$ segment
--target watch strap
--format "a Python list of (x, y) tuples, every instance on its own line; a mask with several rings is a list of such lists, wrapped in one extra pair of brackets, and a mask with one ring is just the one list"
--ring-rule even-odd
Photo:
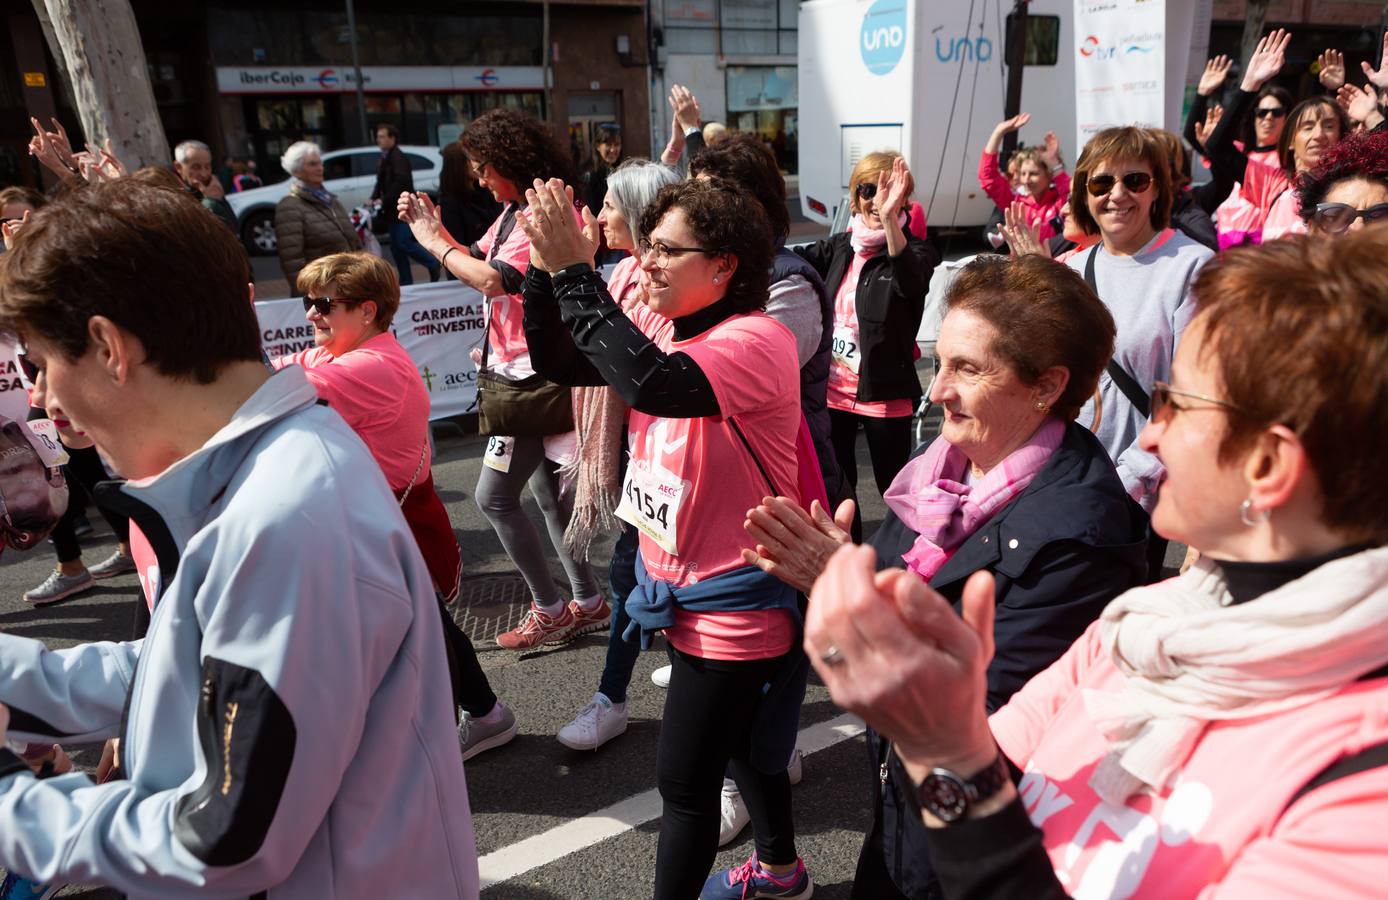
[[(1010, 774), (1004, 755), (999, 751), (993, 762), (977, 773), (967, 778), (942, 768), (933, 769), (920, 783), (916, 783), (905, 770), (896, 754), (892, 753), (892, 764), (902, 785), (907, 788), (906, 795), (918, 816), (922, 810), (927, 811), (948, 825), (966, 819), (970, 808), (984, 802), (998, 793), (1010, 780)], [(937, 783), (945, 781), (961, 786), (963, 797), (959, 805), (949, 810), (934, 803)]]

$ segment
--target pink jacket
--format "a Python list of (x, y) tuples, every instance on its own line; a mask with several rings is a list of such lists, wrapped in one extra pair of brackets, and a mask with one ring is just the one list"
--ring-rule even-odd
[(1213, 722), (1203, 733), (1173, 786), (1157, 794), (1138, 793), (1121, 808), (1100, 802), (1088, 780), (1107, 746), (1084, 710), (1085, 689), (1118, 690), (1125, 678), (1102, 651), (1096, 622), (1055, 664), (1034, 678), (989, 720), (1002, 752), (1025, 772), (1018, 789), (1030, 818), (1044, 833), (1044, 842), (1060, 882), (1072, 897), (1227, 898), (1325, 897), (1378, 897), (1388, 884), (1388, 855), (1383, 846), (1383, 823), (1388, 821), (1388, 768), (1373, 768), (1312, 790), (1288, 808), (1288, 802), (1299, 789), (1337, 759), (1388, 738), (1388, 677), (1355, 682), (1328, 698), (1296, 709), (1251, 719)]
[(1038, 199), (1014, 192), (1004, 173), (999, 169), (997, 153), (984, 152), (981, 157), (978, 175), (980, 184), (989, 197), (999, 209), (1006, 210), (1013, 201), (1021, 201), (1026, 208), (1028, 224), (1040, 224), (1039, 239), (1044, 242), (1056, 234), (1049, 222), (1058, 216), (1070, 193), (1070, 178), (1067, 172), (1061, 171), (1055, 175), (1053, 185)]

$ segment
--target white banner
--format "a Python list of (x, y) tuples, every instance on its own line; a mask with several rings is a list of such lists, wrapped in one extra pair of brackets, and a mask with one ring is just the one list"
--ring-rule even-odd
[[(455, 280), (403, 287), (400, 308), (395, 315), (392, 330), (415, 362), (429, 392), (432, 420), (476, 411), (476, 368), (469, 355), (473, 347), (480, 347), (485, 330), (484, 300), (480, 293)], [(271, 357), (287, 355), (313, 346), (313, 328), (306, 319), (301, 298), (258, 302), (256, 308), (261, 327), (262, 346)]]
[[(1074, 0), (1075, 75), (1077, 146), (1082, 148), (1096, 132), (1111, 126), (1171, 127), (1166, 124), (1166, 97), (1167, 43), (1166, 0)], [(1185, 65), (1176, 70), (1181, 83), (1184, 79)]]

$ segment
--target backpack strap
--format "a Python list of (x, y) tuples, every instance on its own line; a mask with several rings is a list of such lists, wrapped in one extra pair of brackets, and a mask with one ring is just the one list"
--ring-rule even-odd
[[(1150, 418), (1150, 398), (1133, 376), (1129, 374), (1115, 358), (1110, 358), (1106, 370), (1115, 384), (1144, 419)], [(1096, 244), (1087, 257), (1084, 273), (1084, 279), (1092, 290), (1098, 295), (1095, 277), (1095, 261), (1102, 244)]]
[[(1356, 753), (1342, 757), (1329, 765), (1300, 788), (1291, 798), (1283, 809), (1283, 814), (1301, 798), (1312, 791), (1329, 783), (1372, 769), (1388, 766), (1388, 740), (1361, 749)], [(1388, 664), (1360, 677), (1357, 681), (1364, 681), (1388, 677)]]

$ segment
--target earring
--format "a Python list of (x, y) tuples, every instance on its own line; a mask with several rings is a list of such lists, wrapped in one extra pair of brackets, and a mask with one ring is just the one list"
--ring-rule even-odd
[(714, 276), (712, 280), (713, 280), (714, 285), (720, 282), (720, 276)]
[(1241, 502), (1239, 514), (1240, 519), (1246, 526), (1254, 527), (1268, 520), (1270, 516), (1271, 509), (1253, 510), (1253, 501), (1249, 498)]
[(1043, 401), (1039, 400), (1035, 404), (1036, 410), (1048, 415), (1051, 410), (1051, 406)]

